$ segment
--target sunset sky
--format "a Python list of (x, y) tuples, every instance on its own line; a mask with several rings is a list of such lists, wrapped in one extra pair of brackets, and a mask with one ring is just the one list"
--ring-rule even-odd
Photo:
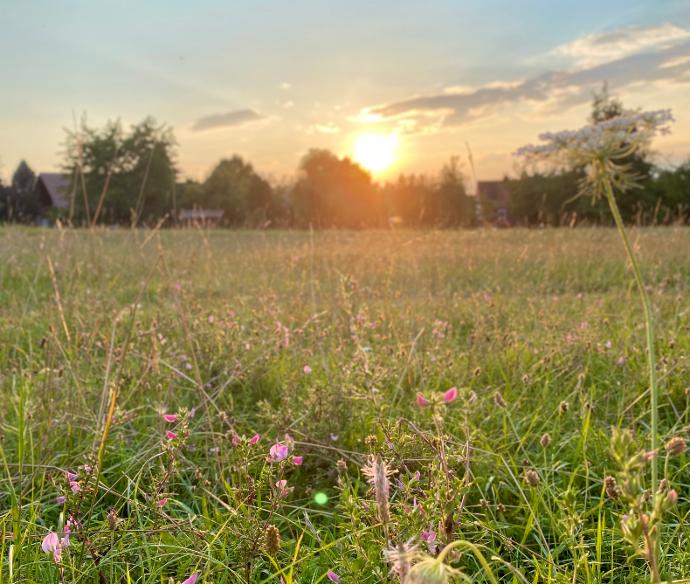
[(173, 126), (179, 146), (179, 167), (183, 176), (202, 180), (219, 159), (237, 153), (251, 161), (260, 173), (275, 180), (293, 175), (302, 155), (311, 147), (328, 148), (341, 155), (355, 155), (354, 147), (378, 149), (377, 140), (361, 143), (362, 134), (380, 138), (395, 152), (391, 162), (384, 157), (378, 179), (404, 172), (435, 172), (454, 153), (467, 160), (467, 142), (473, 151), (478, 178), (493, 179), (515, 171), (511, 152), (543, 131), (579, 127), (588, 114), (592, 91), (607, 79), (612, 93), (630, 107), (672, 108), (677, 121), (672, 135), (656, 142), (661, 161), (676, 162), (690, 156), (690, 2), (686, 0), (582, 0), (575, 2), (548, 0), (440, 0), (380, 2), (311, 0), (187, 1), (0, 0), (0, 174), (6, 181), (22, 157), (38, 172), (57, 169), (65, 128), (84, 112), (94, 126), (119, 116), (127, 125), (150, 115)]

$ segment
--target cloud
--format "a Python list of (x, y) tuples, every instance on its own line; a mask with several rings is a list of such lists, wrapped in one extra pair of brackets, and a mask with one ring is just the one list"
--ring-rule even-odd
[(655, 48), (667, 48), (679, 42), (690, 38), (690, 30), (667, 23), (662, 25), (650, 26), (632, 26), (605, 32), (590, 34), (558, 47), (552, 53), (573, 59), (576, 65), (582, 67), (591, 67)]
[[(501, 107), (526, 104), (539, 114), (558, 113), (590, 101), (593, 93), (606, 82), (616, 92), (636, 84), (669, 83), (688, 83), (690, 79), (690, 41), (685, 40), (642, 51), (592, 66), (568, 70), (554, 70), (522, 81), (496, 82), (469, 90), (466, 86), (454, 91), (445, 90), (436, 94), (424, 95), (368, 108), (353, 119), (363, 123), (386, 123), (395, 125), (399, 131), (411, 133), (424, 133), (433, 132), (450, 125), (463, 125), (483, 120), (494, 115)], [(673, 30), (683, 30), (673, 26)]]
[(229, 112), (205, 116), (196, 120), (192, 126), (192, 131), (200, 131), (228, 127), (234, 127), (266, 119), (266, 118), (255, 111), (251, 109), (242, 109)]
[(335, 134), (340, 132), (340, 127), (332, 122), (321, 124), (316, 124), (312, 125), (307, 128), (307, 133), (314, 134), (314, 133), (327, 134)]

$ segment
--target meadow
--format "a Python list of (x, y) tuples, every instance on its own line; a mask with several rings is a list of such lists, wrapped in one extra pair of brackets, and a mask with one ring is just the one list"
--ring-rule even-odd
[[(605, 478), (620, 471), (610, 449), (615, 428), (631, 429), (632, 450), (644, 452), (649, 446), (649, 407), (642, 312), (619, 238), (613, 229), (318, 232), (66, 229), (0, 228), (0, 523), (1, 583), (234, 583), (399, 582), (415, 563), (427, 562), (452, 542), (462, 542), (444, 552), (445, 575), (404, 582), (650, 582), (646, 561), (631, 556), (619, 526), (626, 507), (608, 488)], [(690, 231), (681, 227), (631, 230), (654, 306), (659, 345), (660, 441), (685, 438), (690, 424), (690, 302)], [(661, 526), (659, 568), (663, 577), (690, 578), (687, 516), (690, 505), (686, 452), (660, 452), (663, 473), (679, 496)], [(41, 545), (50, 530), (61, 537), (46, 554)]]

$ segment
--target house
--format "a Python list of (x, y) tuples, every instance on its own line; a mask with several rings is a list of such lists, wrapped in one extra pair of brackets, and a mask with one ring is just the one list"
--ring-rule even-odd
[(69, 209), (71, 196), (71, 185), (72, 181), (70, 176), (59, 173), (40, 173), (37, 178), (35, 189), (42, 207), (47, 208), (53, 208), (61, 210), (65, 210)]
[(478, 207), (479, 220), (492, 223), (498, 226), (505, 226), (509, 225), (510, 193), (504, 181), (477, 181)]
[(212, 226), (216, 226), (220, 224), (224, 215), (224, 210), (211, 208), (207, 209), (194, 207), (190, 209), (180, 209), (178, 213), (178, 221), (183, 224), (189, 226), (195, 225)]

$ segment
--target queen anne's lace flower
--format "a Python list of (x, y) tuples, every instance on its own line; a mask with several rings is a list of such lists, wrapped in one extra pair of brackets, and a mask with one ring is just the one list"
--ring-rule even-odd
[(517, 150), (513, 155), (526, 157), (530, 159), (542, 159), (564, 156), (566, 161), (572, 162), (577, 160), (584, 161), (593, 157), (598, 158), (607, 153), (614, 154), (632, 148), (636, 151), (647, 147), (654, 136), (658, 134), (664, 135), (670, 133), (669, 124), (674, 121), (670, 108), (646, 112), (625, 112), (620, 116), (572, 131), (548, 132), (539, 135), (539, 139), (546, 143), (538, 145), (527, 145)]

